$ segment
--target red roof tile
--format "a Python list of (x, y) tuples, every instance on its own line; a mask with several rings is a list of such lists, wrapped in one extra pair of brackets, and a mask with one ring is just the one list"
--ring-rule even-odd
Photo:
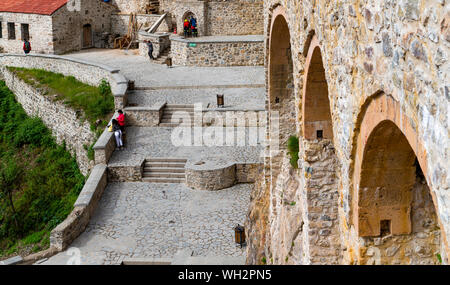
[(66, 4), (69, 0), (0, 0), (0, 12), (7, 12), (22, 13), (33, 14), (50, 15)]

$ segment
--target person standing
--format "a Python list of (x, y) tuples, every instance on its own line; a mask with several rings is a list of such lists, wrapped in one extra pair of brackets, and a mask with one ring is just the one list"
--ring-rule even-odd
[(190, 24), (187, 18), (184, 21), (183, 27), (184, 29), (184, 36), (185, 38), (188, 37), (190, 26)]
[(148, 54), (150, 59), (152, 60), (156, 59), (153, 56), (153, 45), (151, 41), (146, 41), (146, 42), (148, 49)]
[(122, 110), (118, 110), (118, 114), (119, 114), (117, 118), (118, 123), (122, 132), (124, 132), (125, 122), (125, 117)]
[(24, 42), (23, 49), (25, 53), (25, 54), (29, 54), (31, 50), (31, 43), (26, 39), (24, 39)]

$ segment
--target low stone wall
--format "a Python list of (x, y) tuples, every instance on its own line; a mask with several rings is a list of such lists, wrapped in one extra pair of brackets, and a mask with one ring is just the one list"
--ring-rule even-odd
[(77, 200), (74, 205), (74, 209), (68, 217), (51, 232), (50, 239), (50, 245), (60, 251), (65, 250), (71, 243), (74, 240), (84, 231), (89, 222), (91, 217), (93, 214), (105, 188), (107, 184), (107, 167), (103, 164), (98, 164), (93, 169)]
[(162, 52), (169, 48), (171, 44), (170, 41), (170, 34), (166, 33), (152, 33), (140, 32), (139, 35), (139, 53), (141, 56), (148, 57), (148, 47), (146, 43), (143, 42), (146, 41), (150, 41), (153, 45), (154, 50), (153, 51), (153, 57), (158, 58)]
[(0, 72), (2, 74), (6, 84), (15, 95), (16, 99), (22, 106), (26, 113), (30, 116), (36, 116), (42, 119), (45, 125), (52, 131), (52, 135), (56, 138), (56, 143), (61, 144), (64, 140), (72, 155), (75, 155), (80, 170), (85, 176), (88, 172), (93, 166), (93, 162), (89, 160), (85, 146), (89, 146), (95, 141), (95, 134), (91, 131), (89, 122), (80, 120), (78, 112), (66, 106), (62, 103), (53, 101), (51, 97), (44, 95), (33, 87), (24, 82), (6, 67), (2, 65)]
[(207, 158), (192, 160), (188, 160), (185, 166), (186, 180), (186, 186), (199, 190), (218, 190), (230, 187), (236, 183), (236, 167), (234, 163), (222, 158), (211, 158)]
[(161, 102), (157, 103), (151, 107), (128, 107), (124, 108), (126, 115), (127, 124), (129, 125), (145, 127), (151, 127), (158, 126), (161, 118), (163, 114), (163, 109), (167, 102)]
[(112, 166), (108, 167), (108, 181), (115, 182), (137, 182), (142, 181), (142, 175), (144, 167), (144, 160), (142, 160), (142, 161), (139, 165), (129, 166)]
[(171, 56), (175, 65), (196, 66), (257, 66), (264, 65), (264, 45), (263, 38), (259, 36), (248, 36), (246, 37), (225, 37), (222, 39), (213, 39), (209, 40), (204, 38), (192, 39), (184, 39), (180, 37), (171, 37)]
[(112, 92), (115, 98), (115, 105), (117, 109), (122, 108), (126, 105), (126, 98), (128, 86), (128, 81), (124, 76), (120, 74), (118, 69), (112, 68), (108, 66), (80, 60), (61, 56), (51, 55), (42, 55), (32, 54), (25, 56), (26, 55), (10, 54), (0, 54), (0, 65), (27, 68), (36, 68), (62, 74), (66, 76), (73, 76), (80, 81), (87, 84), (95, 86), (99, 85), (102, 79), (106, 80), (110, 83)]
[(109, 132), (106, 128), (95, 144), (93, 148), (94, 150), (94, 158), (95, 164), (106, 164), (108, 163), (110, 158), (116, 147), (116, 145), (114, 137), (113, 132)]
[(259, 168), (263, 168), (263, 163), (236, 163), (236, 182), (239, 183), (255, 183), (256, 181), (257, 176), (259, 172)]

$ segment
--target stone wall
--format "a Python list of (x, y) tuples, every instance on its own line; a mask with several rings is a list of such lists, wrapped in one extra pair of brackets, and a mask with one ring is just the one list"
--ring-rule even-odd
[(64, 140), (70, 152), (75, 156), (79, 167), (83, 175), (87, 175), (89, 170), (93, 167), (93, 161), (88, 160), (86, 147), (91, 146), (95, 139), (95, 134), (90, 129), (90, 124), (86, 121), (82, 121), (77, 111), (67, 107), (63, 103), (53, 101), (50, 97), (43, 94), (17, 77), (13, 72), (9, 71), (7, 67), (2, 67), (0, 71), (3, 75), (6, 84), (10, 90), (14, 93), (17, 100), (22, 106), (26, 113), (30, 116), (36, 116), (42, 119), (45, 125), (52, 131), (52, 135), (56, 138), (56, 142), (61, 145)]
[(81, 233), (83, 233), (93, 214), (107, 184), (107, 169), (106, 165), (98, 164), (94, 168), (89, 178), (86, 182), (85, 185), (80, 193), (78, 198), (74, 205), (74, 209), (64, 221), (55, 228), (52, 231), (50, 235), (50, 243), (51, 247), (56, 249), (59, 251), (65, 250)]
[(239, 1), (212, 1), (208, 3), (207, 12), (207, 35), (260, 35), (264, 33), (264, 24), (263, 1), (246, 1), (241, 0)]
[(27, 55), (29, 56), (10, 54), (0, 55), (0, 64), (6, 66), (43, 69), (49, 71), (62, 74), (66, 76), (73, 76), (83, 83), (95, 86), (99, 85), (102, 79), (106, 79), (110, 83), (112, 92), (115, 98), (115, 105), (117, 109), (122, 108), (126, 105), (126, 96), (128, 85), (128, 80), (120, 74), (118, 69), (115, 69), (108, 66), (79, 60), (72, 59), (60, 56), (48, 55)]
[[(111, 14), (111, 33), (115, 35), (117, 34), (122, 36), (128, 33), (129, 22), (130, 16), (129, 14)], [(138, 27), (140, 27), (140, 31), (144, 31), (148, 29), (154, 25), (162, 15), (157, 15), (137, 14), (136, 17)], [(160, 25), (157, 30), (157, 32), (171, 32), (171, 22), (169, 18), (170, 17), (166, 17)]]
[(145, 8), (146, 4), (150, 1), (146, 0), (112, 0), (112, 4), (116, 6), (122, 13), (145, 13)]
[(152, 34), (144, 32), (140, 32), (139, 35), (139, 53), (141, 56), (148, 57), (148, 48), (147, 44), (142, 41), (150, 41), (153, 45), (153, 57), (158, 58), (166, 49), (170, 48), (171, 43), (170, 40), (170, 35), (168, 34), (158, 34), (152, 33)]
[(263, 34), (263, 25), (264, 21), (263, 12), (263, 1), (257, 0), (240, 0), (218, 1), (203, 1), (181, 0), (166, 0), (160, 2), (160, 11), (168, 12), (172, 18), (172, 22), (176, 24), (178, 35), (183, 35), (183, 20), (187, 13), (193, 13), (198, 21), (199, 36), (225, 35), (259, 35)]
[[(29, 24), (29, 32), (30, 42), (32, 46), (32, 53), (54, 53), (54, 47), (52, 30), (53, 30), (52, 16), (30, 14), (8, 13), (0, 12), (1, 31), (0, 44), (0, 49), (8, 53), (23, 53), (23, 43), (21, 29), (21, 24)], [(15, 40), (8, 40), (8, 23), (10, 22), (15, 24)]]
[[(192, 41), (177, 38), (173, 38), (171, 44), (171, 56), (175, 65), (198, 66), (255, 66), (263, 64), (263, 51), (264, 49), (263, 42), (258, 40), (250, 41), (240, 40), (242, 41), (213, 41), (209, 42), (205, 41)], [(192, 46), (194, 44), (197, 46)]]
[[(311, 207), (305, 205), (294, 214), (288, 214), (288, 210), (271, 205), (272, 198), (280, 194), (276, 186), (278, 182), (269, 177), (266, 186), (259, 189), (254, 195), (262, 199), (254, 202), (248, 219), (249, 235), (248, 263), (262, 263), (260, 257), (264, 256), (267, 263), (285, 263), (289, 252), (289, 242), (294, 241), (293, 257), (288, 257), (294, 263), (322, 263), (312, 257), (311, 238), (306, 236), (296, 242), (291, 233), (287, 234), (281, 229), (298, 226), (300, 217), (304, 217), (303, 232), (318, 232), (331, 223), (332, 229), (338, 223), (340, 249), (334, 254), (328, 249), (317, 248), (319, 254), (332, 254), (336, 261), (324, 261), (329, 263), (362, 264), (378, 261), (383, 264), (436, 263), (438, 253), (446, 264), (449, 251), (448, 236), (450, 232), (450, 202), (448, 170), (450, 160), (446, 151), (449, 145), (448, 124), (449, 93), (447, 76), (450, 36), (448, 1), (430, 0), (379, 1), (371, 0), (340, 3), (322, 0), (316, 1), (266, 0), (264, 9), (267, 89), (278, 88), (282, 91), (293, 87), (290, 101), (295, 110), (290, 116), (295, 133), (300, 137), (300, 169), (293, 172), (287, 168), (279, 170), (283, 181), (289, 181), (288, 177), (299, 177), (296, 193), (305, 193), (308, 189), (308, 180), (301, 177), (315, 175), (306, 155), (310, 147), (305, 137), (305, 122), (309, 111), (307, 77), (309, 66), (323, 64), (331, 121), (331, 132), (325, 129), (324, 135), (332, 134), (335, 159), (335, 174), (336, 180), (330, 190), (326, 204), (330, 209), (338, 204), (337, 219), (316, 220), (303, 212)], [(440, 228), (440, 239), (430, 227), (419, 233), (412, 232), (404, 236), (394, 234), (389, 238), (367, 237), (361, 238), (358, 228), (358, 211), (364, 208), (359, 199), (361, 177), (366, 177), (360, 166), (366, 154), (365, 146), (372, 131), (381, 120), (388, 120), (394, 123), (407, 139), (422, 168)], [(291, 55), (293, 64), (292, 85), (273, 86), (268, 73), (271, 68), (271, 36), (279, 34), (280, 30), (273, 30), (275, 19), (284, 19), (288, 27), (289, 44), (285, 52)], [(308, 55), (315, 36), (320, 53), (321, 61), (312, 60)], [(296, 204), (323, 200), (319, 197), (299, 195)], [(393, 184), (399, 177), (383, 175), (377, 180)], [(284, 246), (271, 247), (269, 240), (283, 240)], [(277, 165), (265, 164), (269, 174), (276, 170)], [(410, 218), (414, 229), (414, 203), (412, 201)], [(264, 222), (279, 225), (271, 229), (261, 226)], [(384, 148), (393, 147), (385, 134)], [(425, 223), (428, 214), (423, 214), (419, 220)], [(253, 236), (265, 239), (265, 243), (255, 240)], [(265, 221), (256, 221), (255, 216), (262, 217)], [(378, 100), (372, 109), (370, 105), (373, 100)], [(317, 111), (326, 113), (326, 107)], [(416, 244), (416, 248), (410, 246), (410, 241)], [(375, 248), (380, 249), (379, 259)], [(425, 243), (429, 251), (423, 250)]]

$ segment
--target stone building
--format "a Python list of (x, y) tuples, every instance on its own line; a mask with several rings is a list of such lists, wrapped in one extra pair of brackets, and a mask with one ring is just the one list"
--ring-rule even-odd
[[(265, 63), (267, 92), (266, 109), (271, 114), (267, 134), (271, 142), (270, 155), (266, 160), (253, 193), (246, 228), (249, 239), (247, 262), (253, 264), (431, 264), (448, 263), (450, 230), (450, 168), (449, 105), (450, 5), (448, 0), (354, 1), (325, 1), (264, 0)], [(299, 153), (298, 168), (293, 167), (286, 152), (286, 139), (292, 135), (299, 137)], [(279, 152), (273, 146), (277, 139), (280, 143)]]
[(48, 53), (59, 54), (91, 47), (103, 47), (104, 43), (102, 36), (104, 32), (109, 32), (111, 23), (110, 16), (112, 12), (116, 11), (116, 7), (99, 0), (37, 0), (32, 2), (23, 0), (3, 0), (0, 6), (0, 47), (5, 52), (17, 53), (22, 51), (22, 42), (24, 38), (28, 38), (32, 44), (33, 52), (40, 53)]

